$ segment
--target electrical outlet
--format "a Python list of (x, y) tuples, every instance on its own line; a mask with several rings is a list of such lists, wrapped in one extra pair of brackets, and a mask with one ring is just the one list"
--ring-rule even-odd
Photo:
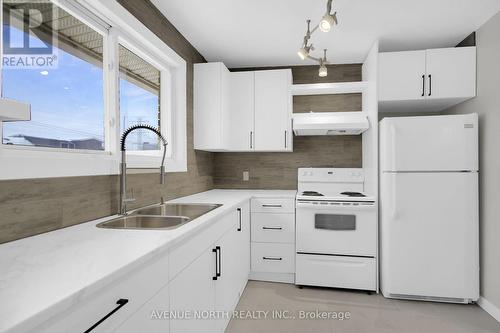
[(243, 181), (249, 181), (249, 171), (243, 171)]

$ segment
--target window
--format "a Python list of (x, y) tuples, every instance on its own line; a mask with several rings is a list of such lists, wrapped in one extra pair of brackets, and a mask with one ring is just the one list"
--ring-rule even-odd
[[(2, 98), (14, 99), (31, 104), (32, 116), (31, 121), (0, 122), (0, 179), (9, 179), (117, 174), (119, 170), (121, 133), (127, 127), (137, 123), (143, 123), (158, 127), (168, 143), (165, 165), (167, 172), (181, 172), (187, 170), (186, 103), (187, 62), (116, 1), (88, 0), (76, 0), (54, 1), (55, 5), (49, 0), (0, 0), (3, 10), (1, 20), (4, 34), (0, 41), (2, 54), (0, 82)], [(156, 168), (161, 164), (162, 156), (158, 139), (148, 131), (136, 132), (127, 138), (128, 168)], [(28, 66), (14, 68), (12, 59), (24, 59), (17, 51), (26, 51), (26, 43), (30, 52), (26, 59), (40, 57), (48, 62), (43, 66)], [(49, 60), (44, 48), (57, 55), (55, 64), (48, 64)], [(24, 6), (34, 6), (33, 11)]]
[[(153, 66), (125, 47), (119, 44), (119, 98), (120, 120), (120, 128), (122, 132), (132, 125), (141, 124), (146, 124), (161, 129), (160, 88), (160, 82), (161, 72)], [(127, 140), (127, 149), (136, 151), (151, 150), (160, 150), (159, 138), (155, 134), (150, 131), (144, 130), (138, 130), (130, 134)]]
[[(16, 48), (23, 51), (24, 55), (9, 57), (9, 52), (5, 51), (2, 73), (2, 97), (31, 103), (32, 117), (30, 121), (3, 123), (3, 144), (12, 145), (23, 145), (67, 149), (104, 150), (104, 135), (103, 56), (103, 36), (63, 9), (51, 3), (46, 2), (32, 3), (22, 3), (4, 0), (3, 7), (3, 49), (10, 48), (11, 54), (16, 55)], [(23, 24), (24, 15), (35, 9), (42, 15), (38, 26), (27, 29)], [(56, 60), (52, 63), (34, 64), (29, 62), (30, 57), (37, 53), (37, 60), (49, 59), (39, 54), (44, 46), (50, 52), (49, 56)], [(23, 43), (27, 38), (30, 43)], [(29, 18), (36, 19), (36, 15)]]

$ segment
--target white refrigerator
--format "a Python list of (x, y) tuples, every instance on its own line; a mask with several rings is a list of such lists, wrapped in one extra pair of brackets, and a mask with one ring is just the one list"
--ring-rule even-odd
[(462, 115), (405, 117), (384, 118), (380, 123), (380, 219), (381, 289), (384, 297), (462, 303), (477, 301), (479, 294), (478, 157), (478, 114)]

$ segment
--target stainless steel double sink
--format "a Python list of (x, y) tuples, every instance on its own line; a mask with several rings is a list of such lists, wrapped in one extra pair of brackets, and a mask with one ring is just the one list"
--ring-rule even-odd
[(163, 204), (158, 204), (141, 208), (131, 211), (128, 215), (119, 217), (96, 225), (100, 228), (123, 229), (139, 229), (162, 230), (175, 229), (223, 205), (217, 204), (165, 203)]

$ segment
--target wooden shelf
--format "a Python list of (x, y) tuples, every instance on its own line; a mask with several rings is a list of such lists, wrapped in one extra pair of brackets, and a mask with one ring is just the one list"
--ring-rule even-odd
[(0, 122), (5, 121), (23, 121), (31, 119), (31, 109), (30, 104), (24, 103), (17, 101), (8, 99), (0, 98)]
[(328, 83), (304, 84), (298, 84), (292, 85), (292, 95), (311, 95), (334, 94), (359, 93), (363, 93), (366, 87), (367, 87), (367, 83), (362, 81), (357, 82), (350, 82)]

